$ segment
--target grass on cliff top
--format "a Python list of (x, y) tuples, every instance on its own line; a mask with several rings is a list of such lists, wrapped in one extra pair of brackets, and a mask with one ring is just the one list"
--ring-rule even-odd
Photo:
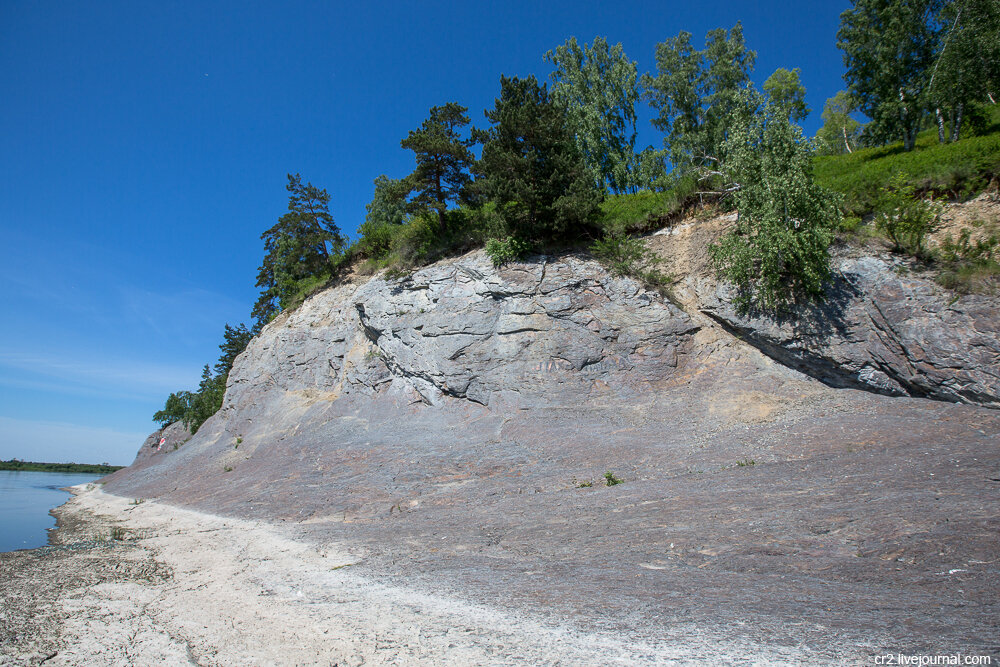
[(896, 174), (903, 174), (908, 182), (916, 187), (919, 192), (956, 199), (964, 199), (983, 190), (1000, 177), (1000, 109), (993, 109), (990, 122), (980, 135), (964, 138), (954, 143), (938, 144), (936, 127), (919, 133), (915, 149), (908, 152), (903, 150), (901, 143), (858, 150), (851, 154), (816, 157), (814, 164), (816, 182), (845, 196), (844, 215), (862, 217), (874, 211), (881, 191)]
[(688, 212), (695, 199), (694, 194), (697, 184), (693, 178), (682, 178), (676, 180), (667, 190), (655, 192), (649, 191), (616, 195), (608, 194), (600, 206), (598, 222), (603, 230), (630, 233), (640, 233), (659, 228), (678, 216)]

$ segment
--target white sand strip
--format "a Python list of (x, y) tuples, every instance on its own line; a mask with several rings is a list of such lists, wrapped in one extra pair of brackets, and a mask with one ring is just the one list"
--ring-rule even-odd
[(351, 571), (351, 554), (327, 551), (281, 536), (273, 525), (229, 519), (146, 501), (139, 505), (93, 488), (79, 488), (66, 511), (84, 510), (126, 528), (126, 538), (142, 546), (135, 557), (153, 558), (171, 569), (174, 576), (142, 582), (104, 583), (92, 587), (83, 595), (62, 601), (71, 616), (63, 635), (69, 648), (48, 661), (47, 665), (373, 665), (510, 665), (799, 664), (808, 657), (798, 652), (779, 654), (756, 647), (723, 646), (713, 637), (693, 637), (682, 645), (652, 644), (545, 623), (450, 598), (389, 586)]

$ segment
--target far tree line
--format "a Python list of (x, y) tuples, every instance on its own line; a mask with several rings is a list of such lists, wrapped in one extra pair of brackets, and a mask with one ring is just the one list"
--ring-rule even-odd
[[(656, 71), (642, 75), (621, 47), (599, 37), (581, 46), (574, 37), (543, 56), (553, 67), (549, 81), (502, 76), (494, 107), (483, 112), (489, 127), (472, 128), (467, 108), (454, 101), (431, 108), (426, 120), (401, 140), (401, 147), (414, 152), (415, 171), (401, 179), (378, 176), (358, 241), (349, 244), (329, 213), (330, 193), (290, 174), (288, 209), (262, 236), (265, 253), (255, 282), (261, 293), (252, 310), (253, 326), (225, 327), (222, 354), (214, 369), (206, 364), (198, 391), (173, 393), (153, 419), (163, 424), (181, 420), (193, 431), (220, 408), (231, 363), (256, 333), (279, 313), (296, 305), (310, 292), (334, 280), (357, 259), (386, 262), (391, 256), (412, 264), (430, 261), (444, 252), (484, 245), (497, 263), (515, 258), (542, 244), (573, 242), (609, 233), (595, 225), (599, 205), (605, 196), (674, 189), (725, 203), (739, 210), (738, 226), (711, 248), (719, 273), (741, 287), (742, 305), (777, 311), (793, 299), (818, 297), (829, 274), (828, 246), (839, 212), (836, 195), (813, 184), (811, 169), (812, 155), (842, 153), (897, 141), (912, 151), (917, 132), (933, 122), (941, 142), (957, 141), (965, 127), (982, 121), (985, 106), (994, 104), (1000, 78), (1000, 4), (993, 0), (857, 0), (842, 15), (837, 44), (844, 54), (846, 89), (828, 99), (822, 111), (823, 125), (814, 139), (804, 137), (798, 124), (809, 114), (799, 68), (775, 70), (758, 91), (751, 81), (757, 54), (746, 45), (741, 24), (708, 32), (700, 49), (684, 31), (655, 46)], [(652, 124), (664, 134), (662, 148), (636, 146), (637, 103), (648, 102), (656, 114)]]

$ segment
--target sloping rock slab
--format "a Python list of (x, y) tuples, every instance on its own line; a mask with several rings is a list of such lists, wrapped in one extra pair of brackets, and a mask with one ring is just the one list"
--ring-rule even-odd
[(733, 304), (735, 288), (703, 278), (697, 285), (702, 311), (776, 360), (835, 387), (852, 387), (884, 394), (920, 397), (1000, 408), (1000, 305), (995, 298), (970, 294), (957, 299), (927, 278), (910, 272), (905, 264), (896, 259), (868, 257), (838, 259), (836, 277), (824, 303), (797, 311), (793, 317), (777, 318), (759, 314), (739, 314)]

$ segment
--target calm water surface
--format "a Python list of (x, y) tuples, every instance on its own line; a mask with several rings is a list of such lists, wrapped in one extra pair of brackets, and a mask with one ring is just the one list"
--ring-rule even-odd
[(0, 552), (43, 546), (47, 544), (47, 529), (55, 527), (55, 519), (49, 514), (50, 510), (65, 502), (71, 495), (60, 488), (94, 481), (102, 476), (93, 474), (12, 471), (0, 471)]

